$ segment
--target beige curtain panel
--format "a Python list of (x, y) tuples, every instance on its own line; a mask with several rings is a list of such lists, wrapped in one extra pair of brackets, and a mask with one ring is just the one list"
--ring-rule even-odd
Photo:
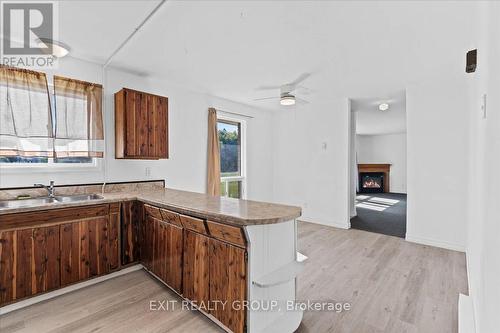
[(94, 157), (101, 158), (104, 154), (104, 137), (102, 111), (102, 85), (66, 78), (58, 76), (54, 76), (54, 83), (56, 114), (56, 120), (54, 148), (56, 158), (73, 157)]
[(11, 157), (32, 157), (36, 156), (47, 157), (53, 156), (53, 137), (51, 111), (46, 75), (43, 73), (0, 65), (0, 156)]
[(213, 108), (209, 108), (208, 113), (208, 149), (207, 182), (207, 193), (213, 195), (220, 196), (220, 151), (217, 127), (217, 111)]

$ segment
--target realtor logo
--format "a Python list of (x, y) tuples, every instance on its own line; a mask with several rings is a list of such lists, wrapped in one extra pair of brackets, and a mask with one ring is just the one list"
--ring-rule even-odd
[(17, 67), (54, 67), (55, 58), (52, 55), (52, 44), (42, 42), (56, 40), (56, 27), (55, 12), (57, 4), (53, 2), (31, 2), (9, 1), (1, 1), (1, 14), (2, 22), (1, 26), (2, 46), (2, 64)]

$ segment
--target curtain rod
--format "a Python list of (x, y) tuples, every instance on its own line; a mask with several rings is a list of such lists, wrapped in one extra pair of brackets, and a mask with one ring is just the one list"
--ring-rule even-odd
[(215, 108), (216, 110), (221, 112), (224, 113), (235, 115), (236, 115), (252, 119), (255, 117), (247, 115), (233, 112), (227, 111), (217, 108)]

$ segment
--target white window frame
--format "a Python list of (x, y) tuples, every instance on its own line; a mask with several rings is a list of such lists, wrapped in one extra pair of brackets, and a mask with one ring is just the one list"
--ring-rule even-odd
[(225, 115), (222, 111), (218, 111), (217, 120), (239, 123), (240, 127), (241, 151), (240, 162), (241, 176), (233, 176), (223, 177), (221, 174), (221, 182), (225, 182), (226, 190), (227, 194), (227, 185), (229, 181), (241, 181), (241, 199), (247, 199), (247, 181), (246, 154), (247, 150), (246, 145), (247, 145), (246, 130), (246, 122), (244, 119), (228, 116)]
[[(103, 158), (92, 158), (92, 163), (55, 163), (54, 158), (48, 158), (48, 163), (0, 163), (0, 173), (10, 174), (23, 173), (30, 173), (34, 172), (41, 173), (64, 172), (77, 172), (84, 171), (97, 172), (103, 170)], [(55, 99), (55, 90), (53, 84), (48, 84), (49, 93), (51, 94), (51, 103), (54, 103)]]

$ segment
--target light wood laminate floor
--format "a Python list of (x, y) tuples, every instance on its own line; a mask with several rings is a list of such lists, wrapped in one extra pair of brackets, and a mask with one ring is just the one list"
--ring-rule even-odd
[[(467, 293), (465, 257), (462, 253), (409, 243), (399, 238), (355, 230), (343, 230), (300, 222), (299, 227), (299, 250), (309, 257), (304, 271), (299, 278), (299, 299), (319, 301), (333, 300), (350, 303), (352, 310), (338, 314), (331, 312), (305, 312), (303, 321), (297, 332), (308, 333), (337, 332), (341, 333), (390, 332), (401, 333), (427, 332), (457, 332), (457, 312), (458, 292)], [(0, 333), (19, 332), (223, 332), (200, 313), (177, 308), (175, 311), (149, 311), (149, 300), (178, 300), (178, 297), (143, 271), (137, 271), (24, 309), (0, 316)]]

